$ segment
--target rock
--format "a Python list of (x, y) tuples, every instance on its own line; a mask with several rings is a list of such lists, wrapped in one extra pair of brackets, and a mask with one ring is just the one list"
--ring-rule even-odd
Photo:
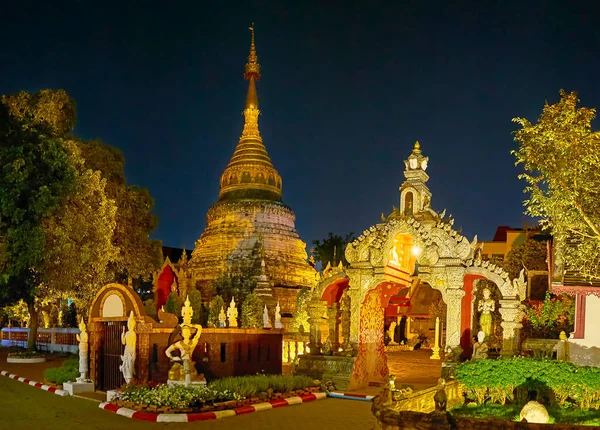
[(546, 409), (543, 405), (536, 401), (529, 401), (523, 408), (520, 413), (520, 418), (521, 422), (524, 418), (528, 423), (537, 423), (544, 424), (549, 421), (550, 417)]

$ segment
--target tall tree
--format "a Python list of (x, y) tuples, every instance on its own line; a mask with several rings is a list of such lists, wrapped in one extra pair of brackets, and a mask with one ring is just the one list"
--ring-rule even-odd
[(161, 243), (157, 240), (151, 240), (149, 237), (157, 225), (157, 217), (151, 213), (154, 202), (147, 189), (126, 184), (126, 179), (124, 173), (124, 157), (118, 149), (96, 140), (87, 142), (77, 141), (82, 152), (86, 167), (92, 170), (101, 172), (102, 177), (106, 180), (106, 193), (109, 198), (114, 200), (118, 209), (116, 215), (116, 223), (112, 240), (113, 244), (117, 249), (117, 254), (110, 264), (110, 275), (115, 280), (128, 277), (135, 278), (147, 278), (162, 262)]
[(600, 279), (600, 188), (600, 133), (592, 130), (592, 121), (597, 116), (594, 108), (578, 107), (579, 100), (575, 92), (568, 93), (560, 90), (560, 102), (553, 104), (546, 103), (537, 122), (533, 124), (523, 118), (512, 119), (522, 127), (515, 132), (515, 141), (520, 145), (517, 150), (512, 151), (516, 158), (516, 164), (522, 164), (526, 172), (518, 176), (526, 181), (527, 185), (524, 191), (530, 195), (525, 202), (527, 214), (541, 219), (542, 227), (549, 227), (555, 239), (561, 240), (567, 237), (572, 238), (579, 245), (563, 248), (565, 263), (591, 279)]
[(335, 255), (335, 263), (337, 264), (341, 261), (345, 267), (348, 263), (345, 257), (345, 249), (348, 243), (349, 243), (356, 239), (354, 233), (350, 233), (342, 236), (329, 232), (328, 238), (321, 240), (313, 240), (314, 249), (313, 247), (314, 257), (317, 262), (320, 262), (323, 268), (330, 262), (334, 265), (334, 253)]
[(527, 238), (523, 243), (513, 248), (507, 255), (506, 261), (503, 264), (511, 279), (518, 277), (521, 270), (525, 268), (527, 272), (531, 270), (538, 271), (543, 271), (548, 269), (546, 260), (547, 256), (547, 248), (545, 242), (540, 242), (531, 238)]
[(0, 302), (5, 305), (12, 304), (22, 298), (27, 305), (30, 313), (30, 328), (32, 332), (29, 348), (33, 350), (38, 319), (35, 304), (35, 299), (41, 285), (45, 281), (46, 255), (49, 245), (46, 240), (43, 222), (60, 208), (65, 196), (72, 194), (76, 187), (76, 169), (72, 162), (72, 155), (63, 140), (74, 120), (74, 108), (69, 100), (49, 92), (43, 92), (34, 97), (25, 93), (10, 97), (3, 97), (0, 106), (0, 236), (2, 240), (2, 272), (0, 276)]

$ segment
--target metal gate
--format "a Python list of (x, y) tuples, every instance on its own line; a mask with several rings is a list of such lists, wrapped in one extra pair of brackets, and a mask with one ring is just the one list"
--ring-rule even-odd
[(100, 355), (102, 362), (100, 368), (102, 372), (100, 379), (103, 391), (110, 390), (120, 387), (125, 382), (119, 367), (122, 363), (121, 357), (124, 348), (121, 341), (121, 337), (124, 327), (126, 330), (127, 322), (112, 321), (104, 323), (104, 333), (101, 353)]

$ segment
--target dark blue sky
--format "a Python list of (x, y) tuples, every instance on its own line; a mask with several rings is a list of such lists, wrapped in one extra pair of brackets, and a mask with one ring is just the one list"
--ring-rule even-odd
[(446, 208), (469, 238), (491, 239), (497, 225), (521, 226), (523, 193), (510, 152), (513, 147), (511, 117), (537, 118), (545, 100), (556, 102), (559, 89), (577, 90), (584, 105), (600, 107), (600, 41), (599, 10), (557, 1), (512, 1), (467, 2), (401, 1), (395, 7), (374, 2), (258, 2), (252, 3), (153, 1), (108, 3), (103, 1), (21, 2), (3, 6), (0, 28), (0, 94), (62, 87), (78, 102), (77, 136), (100, 139), (124, 151), (128, 182), (148, 188), (155, 199), (160, 224), (155, 234), (165, 245), (191, 248), (204, 229), (206, 210), (217, 201), (219, 177), (229, 161), (242, 130), (242, 112), (247, 84), (242, 75), (249, 47), (248, 25), (254, 20), (262, 78), (258, 85), (261, 112), (260, 128), (268, 151), (283, 180), (284, 201), (296, 211), (298, 232), (308, 244), (328, 233), (362, 232), (399, 204), (399, 186), (403, 180), (404, 161), (417, 139), (430, 160), (428, 171), (435, 210)]

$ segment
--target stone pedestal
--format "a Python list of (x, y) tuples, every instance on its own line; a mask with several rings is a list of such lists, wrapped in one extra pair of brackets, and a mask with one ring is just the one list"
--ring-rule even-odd
[(71, 396), (82, 393), (95, 392), (95, 387), (94, 382), (90, 381), (91, 382), (67, 382), (63, 383), (63, 390), (67, 391)]
[(332, 356), (326, 356), (308, 355), (304, 354), (299, 357), (299, 363), (296, 370), (296, 374), (306, 375), (324, 382), (330, 381), (334, 382), (338, 390), (347, 390), (350, 381), (356, 357)]
[(118, 397), (118, 394), (116, 390), (108, 390), (106, 393), (106, 401), (108, 404), (112, 400)]

